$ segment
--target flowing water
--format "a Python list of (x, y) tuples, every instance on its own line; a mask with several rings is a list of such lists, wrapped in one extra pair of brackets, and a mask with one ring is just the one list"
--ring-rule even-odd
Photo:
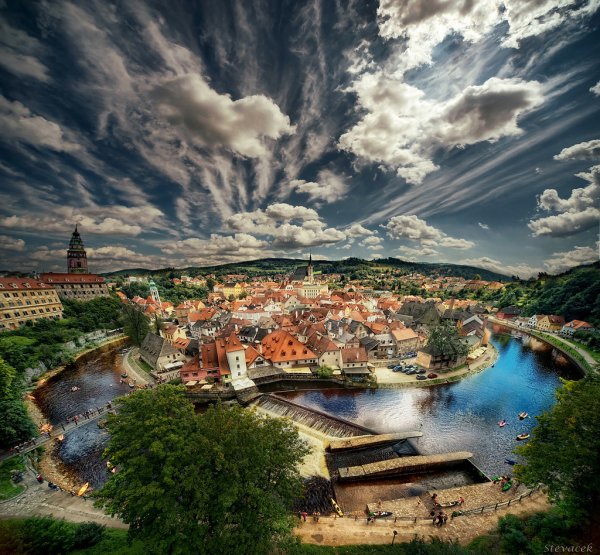
[[(554, 390), (559, 386), (561, 377), (575, 379), (579, 377), (576, 369), (566, 361), (554, 358), (550, 347), (536, 340), (521, 340), (510, 336), (503, 327), (493, 326), (492, 342), (500, 354), (494, 367), (451, 384), (413, 389), (332, 390), (278, 393), (298, 404), (337, 416), (383, 433), (413, 430), (422, 430), (423, 436), (414, 442), (423, 454), (465, 450), (474, 453), (473, 462), (488, 475), (503, 474), (510, 468), (504, 462), (505, 458), (520, 460), (512, 451), (519, 442), (515, 439), (518, 434), (531, 431), (536, 422), (535, 416), (554, 405)], [(524, 420), (519, 420), (518, 415), (523, 410), (531, 416)], [(497, 425), (504, 418), (508, 423), (503, 429)]]
[[(90, 409), (104, 406), (116, 397), (129, 393), (130, 389), (126, 384), (119, 383), (121, 370), (120, 361), (120, 346), (97, 350), (68, 365), (62, 372), (54, 376), (34, 391), (34, 395), (36, 403), (47, 419), (54, 425), (58, 425), (74, 415), (81, 414)], [(107, 444), (108, 434), (93, 422), (67, 434), (64, 441), (56, 446), (58, 456), (68, 473), (75, 477), (77, 482), (88, 482), (95, 488), (101, 486), (108, 477), (102, 453)], [(71, 387), (79, 387), (78, 391), (72, 392)]]
[[(506, 472), (505, 458), (519, 459), (511, 452), (518, 443), (515, 438), (519, 433), (531, 431), (535, 424), (535, 416), (553, 405), (555, 389), (560, 385), (560, 377), (579, 378), (575, 368), (564, 361), (554, 360), (550, 347), (536, 340), (519, 340), (505, 333), (503, 328), (493, 326), (492, 342), (500, 353), (495, 366), (454, 384), (410, 389), (351, 390), (330, 389), (281, 393), (294, 402), (344, 419), (380, 432), (421, 430), (424, 436), (415, 442), (422, 454), (466, 450), (474, 453), (473, 462), (489, 475)], [(69, 417), (91, 408), (104, 405), (112, 399), (129, 391), (128, 386), (119, 383), (120, 371), (119, 349), (123, 346), (92, 353), (80, 359), (36, 389), (34, 394), (38, 405), (50, 422), (59, 423)], [(58, 455), (68, 471), (76, 475), (79, 481), (88, 481), (97, 488), (108, 478), (101, 456), (108, 439), (105, 432), (92, 423), (69, 434), (58, 448)], [(522, 421), (517, 418), (520, 411), (527, 411), (532, 417)], [(496, 423), (504, 418), (508, 421), (507, 427), (501, 428)], [(73, 386), (79, 387), (80, 391), (70, 392)]]

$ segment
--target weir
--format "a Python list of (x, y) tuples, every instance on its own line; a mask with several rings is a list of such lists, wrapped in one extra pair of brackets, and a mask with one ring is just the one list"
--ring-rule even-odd
[(283, 417), (287, 417), (297, 423), (310, 428), (330, 437), (337, 437), (344, 438), (378, 434), (373, 430), (345, 420), (341, 418), (332, 416), (316, 410), (307, 408), (272, 394), (264, 394), (251, 404)]

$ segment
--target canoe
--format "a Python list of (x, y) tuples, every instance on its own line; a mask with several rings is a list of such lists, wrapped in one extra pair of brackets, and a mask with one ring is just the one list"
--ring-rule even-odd
[(519, 419), (522, 420), (528, 417), (528, 413), (526, 412), (522, 412), (520, 413), (519, 414)]
[(376, 511), (378, 512), (373, 512), (369, 513), (369, 516), (373, 518), (382, 518), (392, 516), (393, 513), (388, 511)]
[(515, 463), (517, 462), (511, 459), (507, 458), (504, 460), (505, 464), (513, 465), (517, 464)]
[(127, 372), (123, 372), (121, 375), (122, 378), (127, 378), (128, 376)]
[(506, 426), (507, 423), (506, 420), (501, 420), (503, 421), (499, 421), (498, 424), (499, 427), (503, 427)]
[(502, 491), (507, 491), (513, 486), (512, 481), (510, 481), (506, 483), (502, 487)]
[(339, 516), (342, 517), (345, 515), (339, 506), (333, 498), (331, 498), (331, 502), (332, 504), (334, 509)]
[(523, 434), (518, 435), (516, 438), (517, 441), (520, 441), (528, 439), (530, 436), (530, 434), (523, 433)]
[(89, 488), (89, 483), (86, 482), (79, 490), (77, 494), (77, 496), (83, 496), (85, 493)]

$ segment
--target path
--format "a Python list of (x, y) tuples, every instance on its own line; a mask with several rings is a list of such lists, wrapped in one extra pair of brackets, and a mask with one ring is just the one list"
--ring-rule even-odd
[(28, 469), (24, 476), (24, 483), (27, 488), (23, 493), (13, 498), (0, 503), (0, 518), (24, 518), (32, 516), (48, 516), (73, 522), (94, 522), (115, 528), (127, 528), (128, 526), (119, 520), (104, 514), (102, 510), (95, 508), (92, 500), (81, 497), (73, 496), (61, 490), (56, 491), (48, 488), (47, 481), (41, 484), (37, 482), (35, 471)]
[(153, 377), (146, 372), (139, 368), (134, 358), (139, 351), (138, 347), (134, 347), (125, 354), (122, 358), (122, 366), (129, 376), (136, 378), (136, 384), (146, 385), (147, 384), (154, 384), (156, 383)]
[(355, 521), (353, 517), (345, 518), (321, 517), (317, 524), (310, 517), (306, 523), (302, 523), (295, 529), (295, 533), (305, 543), (334, 546), (360, 544), (383, 544), (390, 543), (395, 529), (398, 533), (395, 542), (409, 542), (416, 538), (425, 538), (436, 537), (446, 541), (456, 541), (464, 545), (476, 537), (492, 531), (496, 528), (498, 519), (507, 514), (521, 515), (541, 511), (547, 511), (550, 507), (546, 495), (541, 492), (538, 492), (516, 504), (491, 512), (454, 518), (441, 528), (434, 526), (429, 522), (417, 523), (388, 520), (377, 520), (367, 525), (364, 518)]

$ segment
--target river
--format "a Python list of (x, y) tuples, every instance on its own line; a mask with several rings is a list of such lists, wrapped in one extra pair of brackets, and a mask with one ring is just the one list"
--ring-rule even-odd
[[(535, 416), (553, 406), (555, 389), (560, 385), (560, 377), (575, 379), (579, 377), (576, 368), (565, 361), (561, 363), (553, 359), (550, 347), (534, 339), (523, 341), (510, 336), (506, 329), (493, 325), (491, 341), (499, 352), (498, 360), (493, 367), (452, 384), (421, 388), (364, 390), (330, 389), (292, 392), (283, 394), (297, 403), (341, 417), (381, 432), (420, 430), (424, 433), (416, 445), (422, 453), (466, 450), (474, 453), (473, 462), (489, 475), (506, 472), (505, 458), (519, 459), (512, 451), (517, 443), (515, 438), (518, 434), (531, 431), (535, 424)], [(129, 391), (127, 386), (119, 383), (120, 373), (119, 349), (112, 348), (80, 359), (36, 389), (34, 394), (37, 404), (51, 423), (58, 423), (73, 415), (101, 405)], [(58, 448), (57, 454), (64, 466), (65, 471), (97, 488), (108, 478), (101, 454), (108, 441), (108, 435), (94, 423), (70, 433)], [(522, 411), (529, 412), (530, 418), (520, 421), (517, 414)], [(501, 428), (496, 423), (504, 418), (508, 421), (507, 427)], [(71, 392), (71, 386), (80, 387), (79, 391)]]
[[(553, 360), (551, 347), (534, 339), (521, 340), (510, 336), (510, 330), (492, 325), (492, 343), (498, 351), (498, 359), (493, 367), (454, 383), (432, 387), (397, 389), (304, 391), (285, 393), (286, 397), (301, 405), (333, 414), (381, 432), (420, 430), (424, 434), (416, 443), (420, 451), (425, 454), (465, 450), (474, 453), (473, 462), (488, 475), (506, 473), (505, 458), (520, 459), (511, 452), (518, 443), (515, 438), (519, 434), (531, 431), (536, 424), (535, 417), (554, 404), (554, 390), (560, 385), (560, 378), (576, 379), (580, 377), (576, 368), (565, 360), (561, 362)], [(530, 417), (521, 421), (517, 415), (522, 411), (528, 412)], [(502, 428), (497, 423), (505, 418), (508, 424)]]

